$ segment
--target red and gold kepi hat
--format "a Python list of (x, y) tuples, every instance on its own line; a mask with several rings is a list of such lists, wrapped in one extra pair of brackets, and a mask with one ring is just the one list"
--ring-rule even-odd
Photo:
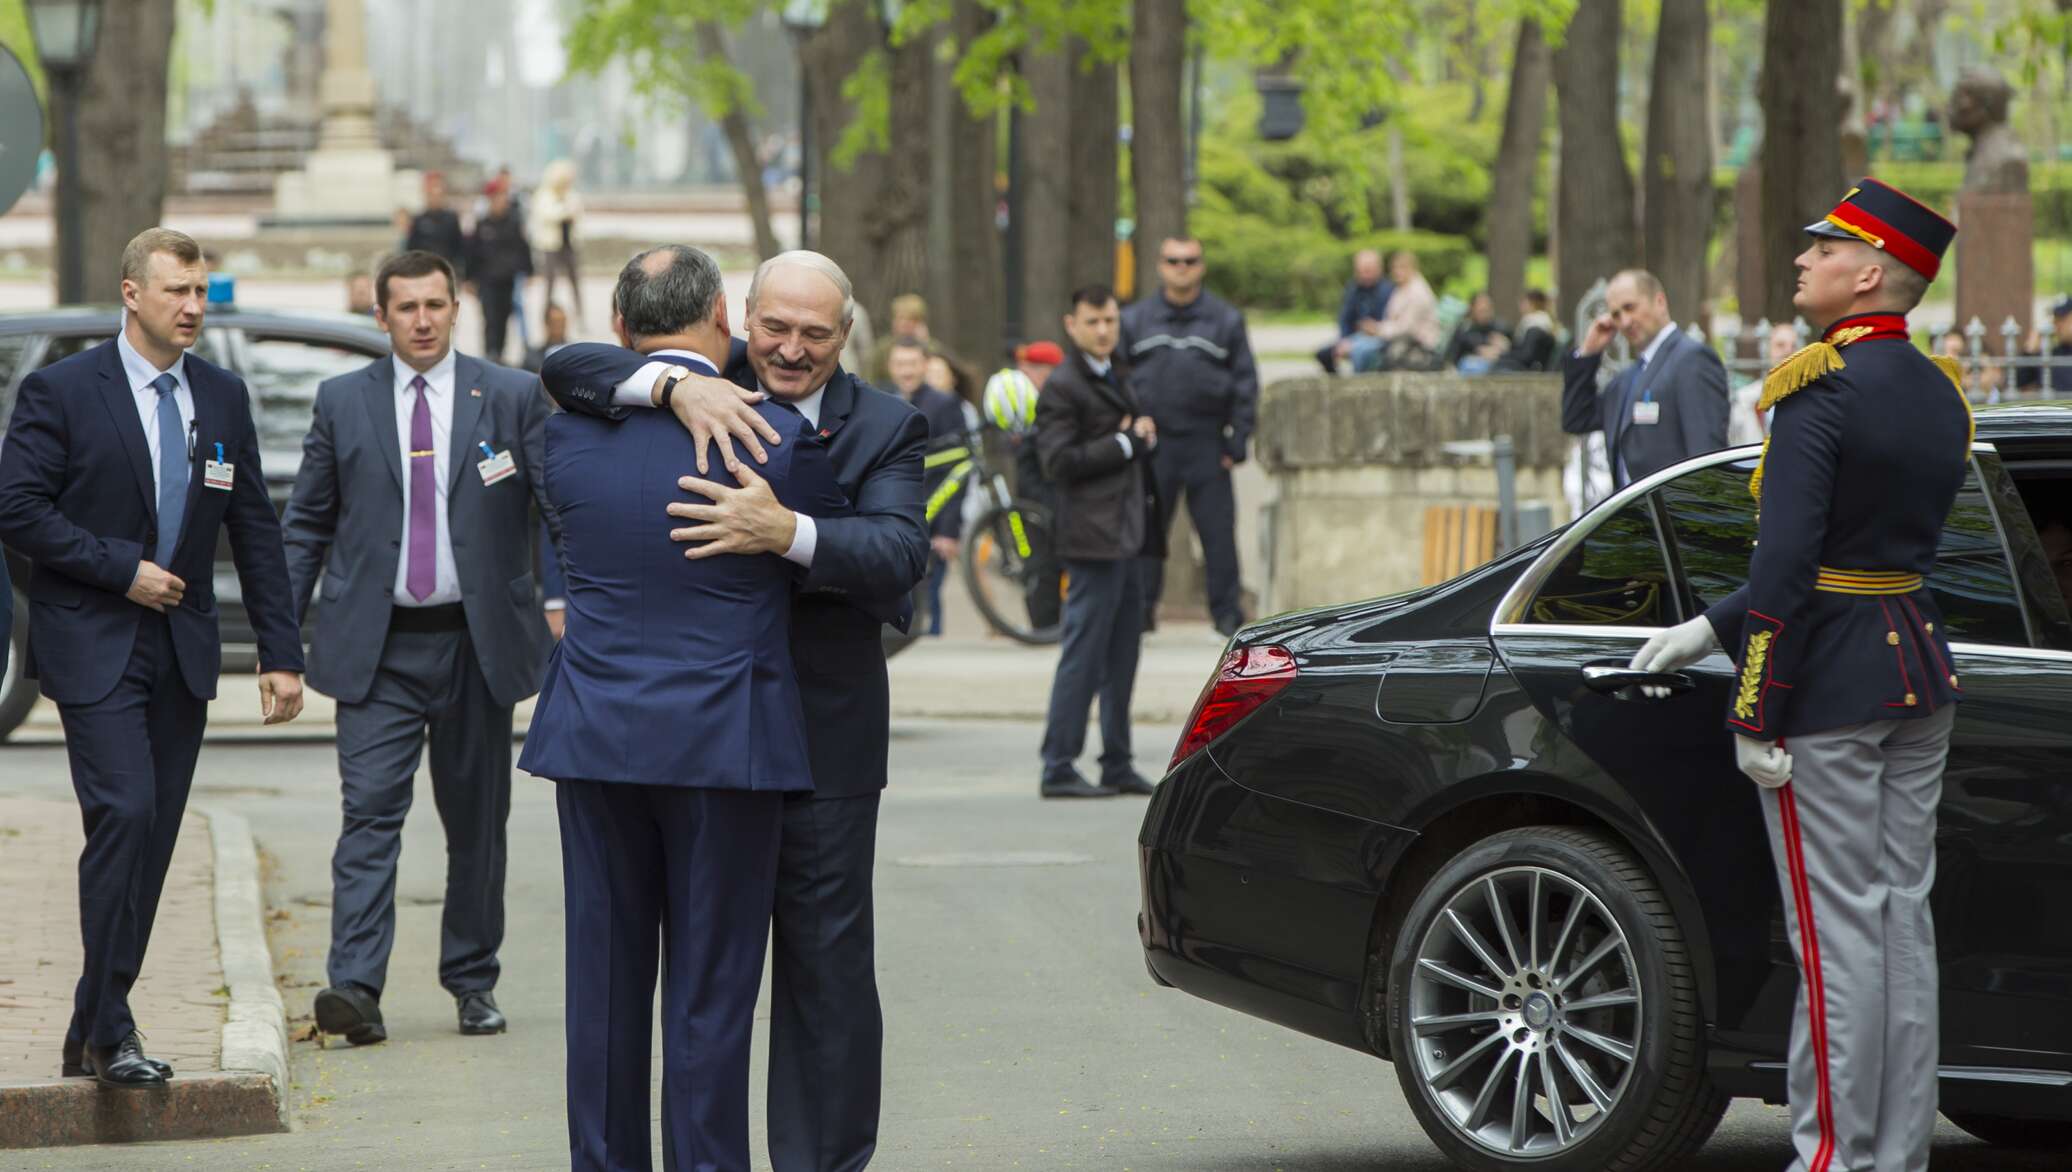
[(1861, 179), (1823, 220), (1807, 225), (1804, 231), (1810, 235), (1859, 240), (1886, 252), (1932, 282), (1937, 275), (1942, 258), (1958, 229), (1948, 219), (1889, 185), (1868, 177)]

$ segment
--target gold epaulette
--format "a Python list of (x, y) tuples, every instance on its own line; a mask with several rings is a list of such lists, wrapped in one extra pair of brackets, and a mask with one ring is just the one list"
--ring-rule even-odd
[(1963, 387), (1963, 369), (1960, 359), (1945, 355), (1931, 355), (1929, 360), (1946, 375), (1959, 392), (1959, 397), (1966, 409), (1968, 425), (1967, 454), (1971, 443), (1975, 441), (1976, 433), (1975, 416)]
[[(1775, 366), (1765, 378), (1762, 392), (1757, 405), (1757, 411), (1767, 413), (1780, 401), (1826, 375), (1846, 367), (1838, 347), (1854, 341), (1869, 329), (1861, 326), (1838, 332), (1834, 341), (1821, 340), (1808, 344)], [(1750, 481), (1750, 495), (1760, 504), (1763, 475), (1770, 441), (1766, 434), (1762, 455)]]

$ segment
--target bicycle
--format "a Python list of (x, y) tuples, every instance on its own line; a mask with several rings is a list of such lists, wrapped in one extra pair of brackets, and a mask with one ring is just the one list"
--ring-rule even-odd
[[(981, 437), (966, 431), (962, 443), (927, 454), (923, 469), (929, 473), (946, 467), (949, 471), (928, 497), (924, 514), (930, 525), (968, 484), (981, 502), (975, 520), (967, 527), (958, 556), (960, 574), (982, 615), (995, 631), (1025, 645), (1051, 645), (1061, 639), (1061, 625), (1055, 621), (1040, 625), (1031, 619), (1031, 604), (1048, 585), (1039, 581), (1041, 569), (1054, 545), (1051, 511), (1040, 503), (1013, 495), (1005, 476), (988, 461)], [(1066, 584), (1060, 572), (1056, 584), (1060, 600)]]

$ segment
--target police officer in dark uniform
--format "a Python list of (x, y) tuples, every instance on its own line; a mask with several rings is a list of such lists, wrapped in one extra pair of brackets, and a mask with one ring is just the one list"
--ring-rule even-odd
[(1796, 1172), (1925, 1170), (1936, 1112), (1938, 981), (1929, 897), (1934, 878), (1936, 809), (1960, 685), (1937, 606), (1923, 584), (1969, 461), (1973, 425), (1956, 370), (1913, 346), (1904, 316), (1920, 302), (1956, 230), (1949, 221), (1888, 185), (1866, 178), (1808, 232), (1813, 244), (1797, 258), (1796, 307), (1822, 334), (1768, 375), (1758, 409), (1772, 412), (1772, 433), (1751, 484), (1760, 517), (1748, 584), (1703, 616), (1653, 637), (1633, 661), (1641, 671), (1676, 671), (1724, 645), (1738, 661), (1727, 721), (1742, 770), (1759, 786), (1801, 981), (1791, 1037), (1789, 1076)]

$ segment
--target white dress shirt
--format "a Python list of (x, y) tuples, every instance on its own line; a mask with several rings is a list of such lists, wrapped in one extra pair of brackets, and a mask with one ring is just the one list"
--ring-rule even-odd
[(407, 585), (410, 562), (410, 510), (412, 491), (411, 428), (417, 398), (410, 385), (421, 373), (399, 358), (392, 358), (398, 438), (402, 457), (403, 485), (403, 519), (400, 550), (393, 590), (393, 603), (405, 607), (433, 606), (460, 602), (462, 597), (452, 545), (449, 512), (449, 471), (453, 457), (451, 432), (455, 384), (455, 354), (450, 349), (437, 365), (422, 373), (433, 436), (433, 465), (436, 482), (435, 533), (435, 585), (432, 593), (421, 601), (410, 594)]
[[(666, 371), (677, 370), (717, 377), (722, 375), (704, 356), (682, 350), (665, 349), (652, 352), (651, 360), (614, 388), (613, 405), (652, 409), (654, 384)], [(817, 525), (812, 517), (794, 511), (795, 533), (791, 545), (782, 555), (785, 559), (810, 570), (817, 545)], [(825, 394), (824, 386), (791, 405), (814, 427), (818, 428), (820, 408)], [(660, 361), (663, 356), (686, 361)], [(773, 401), (780, 401), (758, 386)]]
[(174, 397), (178, 410), (182, 435), (191, 437), (195, 417), (192, 393), (184, 373), (184, 353), (166, 370), (161, 371), (133, 347), (124, 332), (118, 331), (116, 338), (117, 350), (139, 414), (140, 422), (149, 452), (148, 462), (153, 480), (153, 499), (157, 500), (160, 490), (160, 437), (157, 419), (159, 394), (153, 383), (161, 374), (171, 374), (177, 383)]

